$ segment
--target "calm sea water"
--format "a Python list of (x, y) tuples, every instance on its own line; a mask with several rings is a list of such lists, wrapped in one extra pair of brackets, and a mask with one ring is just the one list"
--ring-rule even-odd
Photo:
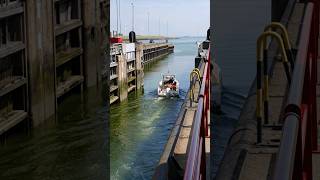
[[(130, 94), (128, 101), (112, 106), (110, 113), (111, 119), (110, 136), (111, 179), (150, 179), (159, 160), (170, 133), (170, 131), (174, 124), (189, 87), (189, 74), (194, 67), (194, 59), (197, 53), (197, 47), (196, 42), (205, 40), (203, 38), (184, 38), (171, 41), (175, 46), (175, 52), (172, 54), (160, 60), (149, 68), (145, 70), (144, 85), (144, 92)], [(157, 86), (162, 74), (169, 72), (175, 74), (180, 83), (180, 98), (171, 98), (173, 99), (159, 98), (157, 95)]]
[(214, 41), (214, 46), (215, 58), (221, 69), (223, 74), (222, 115), (220, 116), (213, 115), (211, 119), (213, 126), (211, 135), (213, 147), (213, 159), (212, 157), (213, 171), (213, 177), (217, 171), (225, 150), (229, 138), (236, 124), (249, 89), (255, 77), (256, 71), (256, 39), (263, 30), (264, 26), (269, 22), (270, 12), (270, 1), (264, 0), (216, 0), (213, 1)]

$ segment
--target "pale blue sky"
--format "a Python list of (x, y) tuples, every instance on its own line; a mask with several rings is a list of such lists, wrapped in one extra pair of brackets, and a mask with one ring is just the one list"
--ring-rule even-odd
[(111, 27), (111, 31), (117, 29), (117, 23), (116, 2), (121, 1), (121, 27), (122, 33), (127, 34), (132, 30), (132, 9), (131, 3), (134, 2), (135, 16), (135, 32), (138, 34), (148, 34), (148, 11), (150, 14), (150, 26), (150, 34), (155, 35), (159, 35), (159, 18), (160, 20), (160, 35), (167, 35), (167, 21), (168, 23), (168, 36), (206, 36), (206, 32), (209, 27), (210, 21), (210, 0), (110, 0), (111, 10), (110, 9), (111, 16), (110, 21)]

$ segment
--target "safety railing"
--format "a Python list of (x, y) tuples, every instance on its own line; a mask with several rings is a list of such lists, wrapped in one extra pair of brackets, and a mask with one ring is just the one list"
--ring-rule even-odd
[[(294, 63), (291, 46), (289, 40), (288, 34), (285, 27), (281, 24), (277, 22), (274, 22), (269, 25), (265, 27), (265, 31), (260, 35), (257, 41), (257, 85), (257, 106), (256, 110), (257, 124), (257, 143), (261, 143), (262, 139), (262, 113), (264, 116), (264, 123), (265, 125), (269, 124), (269, 83), (268, 60), (268, 48), (267, 41), (268, 43), (268, 38), (275, 39), (279, 46), (285, 71), (289, 85), (291, 81), (291, 73), (294, 67), (293, 63)], [(273, 30), (280, 30), (280, 34), (276, 31)], [(261, 84), (263, 80), (263, 85)]]
[(314, 3), (308, 3), (305, 11), (295, 65), (292, 77), (292, 82), (289, 89), (288, 100), (285, 111), (283, 130), (282, 136), (273, 178), (275, 180), (308, 179), (312, 179), (312, 152), (317, 150), (317, 127), (316, 94), (317, 72), (318, 43), (319, 31), (319, 3), (316, 1), (310, 1)]
[(277, 32), (277, 30), (280, 31), (280, 34), (279, 34), (283, 40), (284, 45), (287, 58), (290, 63), (291, 67), (291, 71), (293, 71), (294, 67), (294, 63), (293, 50), (291, 45), (289, 39), (288, 33), (284, 25), (279, 22), (272, 22), (272, 23), (265, 27), (264, 32), (271, 31)]
[(198, 99), (198, 105), (192, 128), (190, 144), (189, 149), (187, 156), (186, 167), (185, 166), (184, 178), (185, 180), (206, 179), (206, 162), (205, 139), (208, 135), (208, 122), (210, 119), (209, 115), (210, 107), (210, 52), (210, 48), (207, 56), (205, 59), (205, 66), (200, 89), (200, 93)]
[(196, 102), (195, 99), (194, 94), (194, 90), (196, 86), (196, 82), (198, 82), (200, 87), (201, 87), (201, 73), (199, 69), (200, 68), (194, 68), (192, 72), (190, 74), (190, 98), (189, 96), (190, 100), (190, 107), (192, 107), (192, 103), (195, 102)]

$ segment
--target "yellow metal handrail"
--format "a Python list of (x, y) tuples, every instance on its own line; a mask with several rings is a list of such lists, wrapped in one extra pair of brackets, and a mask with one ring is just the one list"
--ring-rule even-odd
[(190, 74), (190, 106), (192, 106), (192, 102), (194, 102), (194, 93), (195, 83), (193, 83), (193, 82), (194, 77), (198, 78), (195, 80), (199, 82), (199, 85), (201, 85), (201, 78), (200, 74), (201, 74), (199, 69), (198, 68), (194, 68)]
[[(268, 107), (269, 101), (269, 85), (268, 66), (267, 51), (268, 53), (267, 40), (268, 37), (273, 38), (276, 40), (280, 47), (280, 52), (283, 58), (282, 61), (284, 65), (288, 82), (289, 84), (291, 80), (290, 74), (289, 65), (289, 64), (285, 46), (282, 38), (277, 32), (267, 31), (268, 32), (263, 32), (259, 37), (257, 41), (257, 97), (257, 107), (256, 111), (257, 121), (257, 142), (260, 143), (261, 141), (261, 135), (262, 115), (262, 105), (263, 107), (264, 109), (264, 124), (268, 124), (268, 115), (269, 111)], [(262, 67), (263, 65), (264, 83), (264, 88), (262, 88)], [(264, 101), (264, 105), (261, 104), (263, 100)]]
[(272, 23), (266, 26), (264, 30), (264, 32), (271, 31), (277, 32), (275, 31), (280, 30), (280, 34), (283, 40), (284, 46), (285, 47), (287, 56), (291, 66), (291, 69), (293, 72), (294, 64), (292, 48), (289, 38), (288, 33), (285, 26), (278, 22), (272, 22)]

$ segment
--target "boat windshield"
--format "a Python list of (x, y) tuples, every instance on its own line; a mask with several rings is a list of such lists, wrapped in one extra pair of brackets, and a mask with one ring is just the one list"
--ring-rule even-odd
[(163, 75), (163, 80), (166, 81), (170, 80), (171, 79), (175, 79), (175, 75)]

